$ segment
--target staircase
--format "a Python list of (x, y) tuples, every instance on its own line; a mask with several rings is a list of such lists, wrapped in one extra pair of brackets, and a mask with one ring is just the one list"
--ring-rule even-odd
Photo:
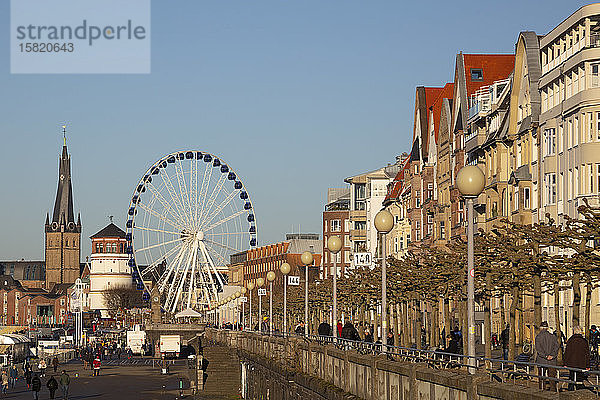
[(241, 369), (239, 359), (236, 352), (227, 347), (213, 344), (208, 344), (204, 349), (204, 356), (209, 362), (205, 377), (206, 381), (203, 389), (200, 393), (200, 399), (221, 400), (240, 399), (239, 391), (241, 379)]

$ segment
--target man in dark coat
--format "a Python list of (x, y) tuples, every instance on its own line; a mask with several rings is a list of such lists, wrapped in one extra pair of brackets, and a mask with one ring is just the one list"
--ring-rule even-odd
[[(548, 325), (546, 321), (541, 323), (539, 332), (535, 338), (535, 349), (537, 354), (536, 363), (555, 367), (559, 348), (558, 341), (556, 336), (548, 331)], [(556, 369), (547, 367), (538, 367), (539, 383), (539, 388), (543, 390), (544, 388), (544, 383), (547, 379), (540, 378), (543, 376), (554, 377), (556, 376)], [(556, 381), (552, 380), (548, 380), (552, 391), (556, 391)]]
[(49, 391), (50, 395), (50, 399), (55, 399), (55, 395), (56, 391), (58, 388), (58, 383), (55, 378), (54, 376), (51, 376), (49, 380), (47, 381), (46, 385)]
[(359, 341), (361, 340), (357, 330), (356, 329), (353, 324), (349, 321), (348, 320), (342, 329), (342, 338), (349, 340), (355, 341)]
[(332, 334), (331, 330), (331, 326), (326, 322), (322, 322), (318, 327), (318, 334), (321, 336), (331, 336)]
[(505, 328), (501, 333), (500, 336), (500, 340), (502, 347), (502, 355), (504, 360), (508, 360), (509, 346), (510, 325), (509, 327), (508, 323)]
[[(567, 340), (564, 357), (564, 365), (571, 368), (589, 369), (590, 363), (590, 358), (589, 343), (583, 336), (583, 331), (581, 327), (577, 325), (573, 327), (573, 335)], [(582, 389), (584, 388), (583, 382), (584, 374), (583, 372), (569, 371), (569, 380), (577, 382), (575, 383), (569, 383), (569, 390)]]
[(373, 336), (368, 328), (367, 330), (366, 328), (365, 333), (364, 341), (369, 343), (373, 343)]
[(37, 374), (35, 374), (32, 379), (31, 383), (31, 387), (33, 392), (33, 397), (35, 400), (39, 400), (39, 392), (41, 389), (41, 381)]

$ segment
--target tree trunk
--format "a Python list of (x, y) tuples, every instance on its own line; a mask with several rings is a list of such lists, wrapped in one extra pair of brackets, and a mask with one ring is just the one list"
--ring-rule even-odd
[(542, 320), (541, 292), (541, 277), (539, 273), (533, 276), (534, 292), (534, 330), (533, 334), (535, 335), (541, 324)]
[(516, 318), (517, 304), (519, 301), (520, 294), (520, 290), (519, 285), (515, 284), (512, 289), (512, 296), (510, 308), (509, 313), (510, 324), (509, 347), (509, 360), (514, 360), (515, 358), (516, 329)]
[(397, 303), (391, 306), (390, 311), (393, 315), (393, 322), (394, 342), (394, 346), (397, 346), (396, 347), (400, 345), (399, 340), (399, 332), (398, 323), (399, 317), (398, 312)]
[[(580, 307), (581, 300), (580, 281), (580, 275), (578, 272), (574, 272), (572, 279), (573, 299), (572, 320), (572, 326), (579, 325)], [(565, 307), (566, 310), (566, 304)]]
[(444, 325), (443, 334), (441, 340), (444, 348), (448, 347), (447, 346), (446, 337), (450, 332), (451, 328), (450, 305), (450, 302), (449, 297), (447, 294), (445, 297), (444, 295), (444, 305), (443, 303), (444, 311)]
[(557, 276), (554, 282), (554, 305), (555, 323), (556, 327), (555, 330), (559, 345), (559, 352), (557, 362), (560, 364), (562, 361), (562, 350), (563, 348), (562, 343), (562, 339), (560, 319), (560, 291), (559, 280)]
[(421, 302), (420, 297), (420, 295), (417, 295), (417, 297), (415, 301), (415, 306), (417, 315), (416, 322), (417, 322), (416, 327), (415, 337), (417, 346), (417, 350), (422, 348), (421, 334), (423, 326), (423, 315)]
[(484, 328), (483, 337), (485, 344), (485, 358), (491, 358), (491, 317), (490, 313), (491, 307), (491, 294), (492, 278), (491, 273), (487, 272), (485, 276), (486, 284), (484, 296), (483, 300), (484, 304)]
[(501, 292), (499, 297), (500, 303), (500, 331), (499, 329), (498, 335), (499, 335), (501, 331), (505, 329), (506, 325), (506, 315), (505, 300), (505, 296), (504, 292)]
[(591, 299), (593, 287), (592, 286), (592, 282), (590, 274), (586, 274), (586, 288), (585, 311), (585, 324), (584, 331), (588, 340), (590, 339), (588, 333), (589, 333), (590, 321)]
[(522, 346), (524, 342), (524, 333), (525, 327), (524, 314), (525, 316), (524, 307), (524, 298), (523, 300), (524, 295), (523, 293), (519, 293), (519, 300), (517, 304), (518, 314), (518, 341), (517, 345)]

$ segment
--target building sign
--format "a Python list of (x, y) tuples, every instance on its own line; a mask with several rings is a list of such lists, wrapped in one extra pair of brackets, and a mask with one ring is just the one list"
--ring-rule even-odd
[(258, 291), (258, 295), (261, 296), (266, 296), (266, 289), (262, 288), (264, 289), (259, 288)]
[(298, 276), (290, 276), (292, 275), (288, 276), (288, 285), (293, 286), (299, 286), (300, 284), (300, 277)]
[(372, 257), (371, 253), (365, 252), (363, 253), (355, 253), (354, 256), (354, 265), (357, 266), (371, 266), (372, 262)]

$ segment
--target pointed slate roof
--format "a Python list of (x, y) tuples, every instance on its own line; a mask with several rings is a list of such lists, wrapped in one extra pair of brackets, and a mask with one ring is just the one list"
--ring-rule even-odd
[(59, 179), (52, 220), (53, 223), (64, 224), (71, 222), (75, 225), (75, 218), (73, 208), (73, 202), (71, 178), (70, 159), (67, 149), (66, 143), (65, 143), (62, 150), (62, 154), (59, 159)]
[(113, 223), (111, 223), (95, 234), (90, 237), (90, 238), (94, 239), (95, 238), (121, 238), (125, 239), (126, 237), (126, 233)]

